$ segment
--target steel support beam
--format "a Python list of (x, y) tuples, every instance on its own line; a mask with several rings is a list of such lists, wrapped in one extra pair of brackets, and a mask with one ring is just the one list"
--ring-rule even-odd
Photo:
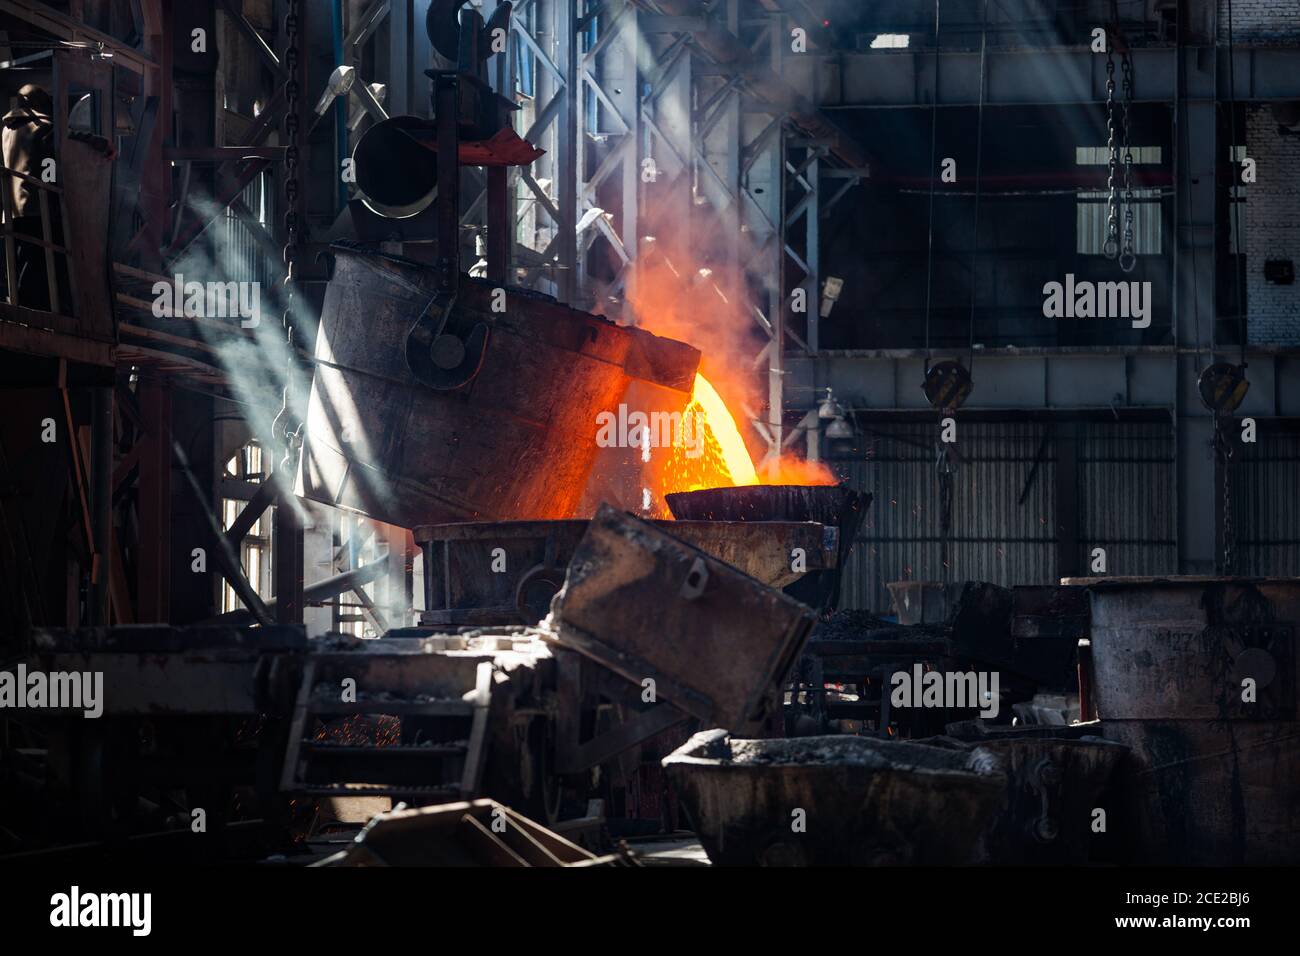
[(169, 620), (171, 567), (171, 472), (172, 468), (171, 429), (171, 387), (163, 381), (145, 377), (140, 380), (139, 404), (144, 432), (139, 441), (139, 479), (136, 496), (139, 534), (137, 559), (137, 621), (144, 623), (165, 623)]
[[(811, 54), (789, 60), (790, 81), (825, 110), (852, 108), (896, 108), (973, 106), (979, 104), (979, 50), (941, 50), (937, 96), (934, 87), (934, 50), (921, 48), (914, 52), (840, 53), (833, 58)], [(1105, 57), (1083, 47), (1057, 48), (988, 49), (986, 106), (1067, 105), (1105, 102)], [(1240, 47), (1235, 54), (1235, 85), (1238, 98), (1245, 101), (1300, 99), (1300, 48)], [(1174, 46), (1134, 48), (1135, 102), (1170, 103), (1176, 98), (1178, 49)], [(1194, 64), (1211, 62), (1210, 77), (1218, 76), (1221, 90), (1228, 89), (1227, 57), (1215, 57), (1213, 40), (1187, 46), (1183, 55)], [(1213, 102), (1212, 87), (1187, 92), (1193, 102)]]
[[(303, 589), (302, 596), (305, 602), (315, 603), (329, 600), (347, 592), (355, 591), (363, 585), (376, 580), (387, 571), (390, 557), (385, 556), (359, 568), (353, 569), (313, 584)], [(247, 609), (239, 609), (218, 616), (202, 623), (206, 625), (224, 624), (241, 625), (254, 622), (255, 615)], [(264, 609), (278, 618), (280, 614), (279, 599), (264, 603)]]
[[(1216, 572), (1219, 534), (1216, 520), (1219, 482), (1212, 449), (1213, 419), (1197, 397), (1196, 380), (1214, 343), (1217, 314), (1216, 290), (1218, 257), (1218, 186), (1216, 174), (1221, 156), (1226, 158), (1228, 145), (1220, 140), (1217, 102), (1220, 57), (1212, 33), (1207, 37), (1191, 36), (1177, 58), (1173, 142), (1175, 181), (1175, 283), (1174, 327), (1176, 344), (1193, 353), (1178, 356), (1176, 379), (1170, 392), (1177, 428), (1175, 487), (1179, 570), (1185, 573), (1212, 574)], [(1207, 17), (1217, 33), (1217, 5), (1209, 0), (1193, 0), (1181, 10), (1180, 34)], [(1296, 59), (1296, 84), (1300, 88), (1300, 58)]]
[(114, 390), (111, 385), (92, 388), (92, 412), (90, 446), (90, 496), (92, 536), (94, 550), (90, 593), (88, 623), (92, 625), (109, 625), (110, 587), (113, 560), (112, 493), (114, 414)]

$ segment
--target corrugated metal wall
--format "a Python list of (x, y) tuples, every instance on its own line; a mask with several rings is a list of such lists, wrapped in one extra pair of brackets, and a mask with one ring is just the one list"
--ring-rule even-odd
[(1003, 585), (1052, 583), (1058, 579), (1056, 503), (1058, 440), (1075, 440), (1079, 538), (1078, 568), (1086, 569), (1085, 559), (1093, 547), (1106, 547), (1110, 574), (1170, 573), (1175, 569), (1172, 434), (1167, 424), (1085, 423), (1066, 431), (1047, 423), (961, 423), (957, 448), (961, 461), (952, 480), (952, 520), (948, 568), (943, 567), (939, 479), (936, 469), (936, 423), (872, 425), (862, 444), (866, 460), (838, 463), (853, 485), (875, 496), (845, 573), (842, 604), (847, 607), (888, 611), (890, 604), (886, 583), (897, 580), (983, 580)]
[(1177, 573), (1176, 528), (1176, 506), (1174, 500), (1173, 432), (1170, 425), (1161, 423), (1090, 423), (1080, 427), (1077, 480), (1079, 517), (1080, 567), (1086, 574), (1092, 548), (1105, 548), (1108, 575), (1144, 575)]
[(1231, 486), (1234, 519), (1237, 531), (1236, 572), (1245, 575), (1274, 576), (1300, 576), (1300, 433), (1289, 430), (1260, 433), (1255, 444), (1239, 444), (1239, 461), (1232, 466)]

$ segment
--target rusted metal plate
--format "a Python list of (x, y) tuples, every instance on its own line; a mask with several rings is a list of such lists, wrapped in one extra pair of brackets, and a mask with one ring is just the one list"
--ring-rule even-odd
[[(425, 557), (425, 623), (436, 626), (536, 623), (549, 612), (550, 600), (563, 584), (565, 570), (589, 524), (585, 520), (457, 523), (416, 527), (413, 534)], [(837, 561), (838, 530), (810, 522), (654, 521), (655, 526), (770, 586), (782, 587), (811, 572), (833, 569)]]
[(812, 521), (842, 528), (852, 526), (855, 530), (872, 498), (870, 494), (857, 492), (844, 486), (757, 485), (707, 489), (669, 494), (666, 499), (673, 514), (679, 520), (792, 521)]
[(316, 363), (297, 489), (303, 497), (360, 512), (402, 527), (453, 521), (574, 518), (595, 456), (598, 413), (616, 408), (632, 376), (644, 376), (673, 389), (689, 390), (700, 356), (694, 348), (568, 308), (547, 297), (517, 289), (463, 277), (446, 328), (473, 346), (475, 328), (486, 330), (482, 354), (464, 386), (443, 392), (418, 383), (407, 364), (406, 339), (417, 319), (434, 306), (435, 271), (408, 260), (334, 247), (335, 268), (325, 296), (315, 353)]
[[(801, 578), (804, 573), (836, 569), (838, 565), (839, 529), (807, 521), (742, 522), (738, 521), (663, 521), (654, 523), (671, 535), (731, 565), (747, 575), (773, 588), (783, 587)], [(801, 554), (804, 570), (794, 571), (796, 549)]]
[(815, 620), (814, 611), (648, 523), (605, 505), (594, 518), (570, 564), (565, 586), (553, 605), (555, 640), (593, 659), (638, 685), (653, 679), (656, 695), (710, 725), (757, 732), (777, 705), (777, 687), (787, 674)]
[(1121, 767), (1117, 783), (1123, 799), (1120, 808), (1131, 838), (1130, 858), (1134, 863), (1214, 866), (1263, 865), (1295, 866), (1300, 863), (1300, 762), (1295, 723), (1276, 722), (1158, 721), (1102, 720), (1105, 738), (1129, 745), (1134, 758)]
[(304, 629), (299, 625), (252, 628), (224, 627), (176, 627), (165, 625), (133, 625), (71, 629), (41, 629), (33, 632), (29, 641), (32, 657), (29, 668), (50, 672), (102, 674), (104, 715), (111, 716), (138, 715), (248, 715), (287, 712), (292, 701), (292, 693), (308, 645)]
[(996, 864), (1047, 865), (1079, 864), (1102, 861), (1113, 848), (1093, 830), (1093, 809), (1110, 805), (1108, 789), (1117, 768), (1129, 749), (1124, 745), (1097, 737), (1100, 728), (1095, 724), (1084, 733), (1065, 727), (1037, 728), (986, 728), (980, 721), (963, 722), (972, 731), (964, 735), (956, 724), (948, 731), (970, 747), (981, 747), (995, 755), (1007, 780), (1006, 799), (984, 838), (983, 862)]
[[(1135, 757), (1124, 784), (1135, 829), (1134, 857), (1147, 862), (1214, 864), (1300, 864), (1300, 735), (1297, 731), (1296, 693), (1297, 675), (1296, 633), (1300, 626), (1300, 579), (1170, 578), (1166, 579), (1106, 579), (1090, 582), (1092, 685), (1105, 736), (1131, 746)], [(1254, 701), (1248, 700), (1248, 678), (1254, 682)]]
[(1005, 795), (1007, 781), (987, 751), (935, 747), (917, 743), (843, 735), (769, 740), (735, 740), (722, 730), (699, 733), (662, 762), (684, 804), (711, 862), (726, 865), (874, 865), (907, 864), (954, 865), (976, 861), (982, 832), (991, 824)]
[[(467, 636), (458, 641), (451, 637), (357, 639), (340, 635), (318, 640), (311, 659), (315, 662), (318, 697), (332, 697), (337, 712), (364, 713), (369, 702), (379, 707), (375, 712), (386, 713), (385, 707), (402, 701), (418, 705), (442, 700), (457, 703), (475, 687), (478, 665), (483, 662), (499, 663), (505, 668), (531, 665), (538, 653), (549, 657), (547, 645), (535, 640), (522, 628), (492, 639)], [(357, 692), (355, 704), (345, 704), (337, 690), (346, 678), (354, 679)]]
[(216, 626), (179, 627), (161, 624), (152, 624), (68, 629), (58, 628), (39, 629), (33, 632), (31, 642), (33, 649), (39, 652), (156, 652), (163, 653), (226, 649), (245, 649), (259, 652), (305, 650), (308, 644), (305, 629), (302, 625), (270, 625), (256, 628)]
[[(1296, 719), (1296, 668), (1295, 637), (1300, 624), (1300, 581), (1270, 582), (1230, 579), (1170, 579), (1147, 582), (1113, 581), (1098, 582), (1091, 587), (1091, 641), (1097, 710), (1103, 720), (1129, 719), (1212, 720)], [(1243, 678), (1256, 679), (1257, 702), (1243, 702)]]
[(680, 520), (715, 520), (756, 522), (779, 521), (813, 521), (838, 530), (839, 541), (836, 569), (833, 573), (811, 575), (789, 593), (821, 610), (838, 606), (841, 570), (846, 566), (858, 532), (872, 499), (872, 494), (858, 492), (846, 486), (822, 486), (770, 485), (707, 489), (666, 495), (665, 499), (673, 515)]
[[(598, 866), (627, 862), (622, 857), (598, 857), (510, 808), (487, 799), (392, 811), (374, 818), (349, 848), (313, 866), (491, 866), (524, 867)], [(505, 827), (494, 825), (500, 819)]]
[[(260, 654), (251, 649), (172, 652), (103, 652), (47, 653), (37, 655), (27, 667), (47, 672), (102, 674), (103, 716), (249, 716), (268, 713), (288, 714), (292, 703), (292, 692), (302, 655)], [(80, 718), (82, 709), (75, 708), (61, 712)], [(43, 713), (59, 713), (51, 708)]]

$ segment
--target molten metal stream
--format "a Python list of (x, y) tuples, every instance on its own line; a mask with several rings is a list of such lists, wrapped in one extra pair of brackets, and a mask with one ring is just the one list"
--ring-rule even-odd
[(736, 420), (720, 394), (704, 376), (697, 373), (691, 397), (682, 413), (685, 434), (700, 436), (700, 443), (690, 452), (679, 436), (653, 479), (660, 495), (712, 488), (770, 484), (834, 485), (837, 479), (826, 465), (786, 456), (765, 463), (761, 475), (749, 454)]
[(692, 394), (692, 403), (698, 403), (703, 413), (707, 426), (718, 443), (721, 456), (732, 483), (737, 486), (748, 486), (760, 484), (757, 473), (734, 418), (722, 398), (704, 376), (697, 373)]

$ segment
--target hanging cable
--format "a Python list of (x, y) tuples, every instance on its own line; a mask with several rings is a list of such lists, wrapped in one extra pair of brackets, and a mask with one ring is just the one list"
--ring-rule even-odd
[(933, 225), (936, 182), (935, 163), (937, 156), (936, 148), (937, 138), (937, 108), (939, 73), (940, 39), (940, 8), (941, 0), (935, 0), (935, 47), (933, 61), (933, 77), (931, 109), (929, 206), (927, 232), (927, 261), (925, 315), (925, 340), (926, 366), (928, 370), (931, 356), (930, 349), (930, 330), (932, 295), (933, 253), (934, 230)]
[(974, 216), (971, 255), (970, 280), (969, 351), (968, 368), (973, 364), (976, 312), (976, 300), (978, 283), (977, 268), (979, 249), (979, 233), (982, 181), (982, 145), (986, 91), (987, 61), (987, 24), (988, 0), (983, 0), (982, 9), (979, 98), (977, 119), (976, 170)]

